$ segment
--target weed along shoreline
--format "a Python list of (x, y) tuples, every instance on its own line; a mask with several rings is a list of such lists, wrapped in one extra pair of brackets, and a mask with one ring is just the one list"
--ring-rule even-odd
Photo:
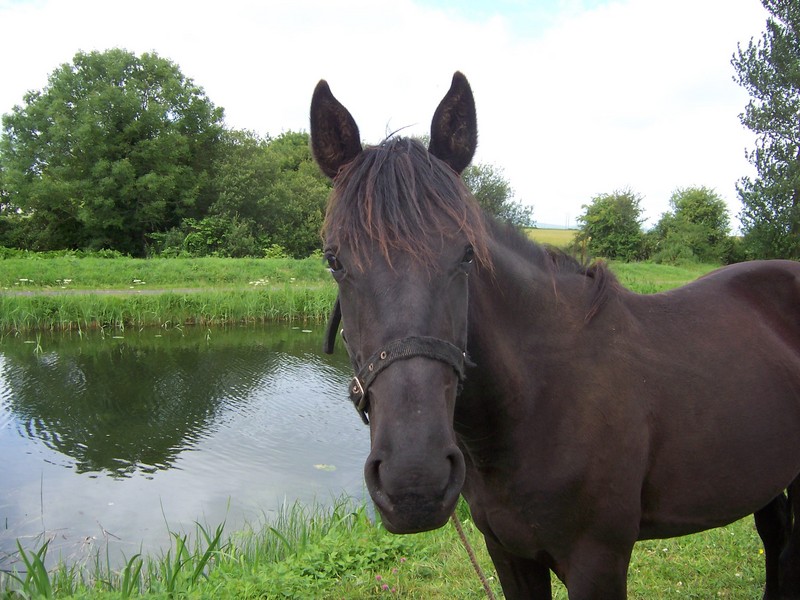
[[(386, 532), (366, 505), (341, 496), (329, 508), (292, 504), (291, 498), (278, 517), (229, 532), (223, 524), (198, 525), (194, 534), (172, 533), (172, 546), (155, 557), (131, 552), (120, 567), (101, 552), (79, 564), (62, 561), (54, 568), (45, 568), (49, 545), (45, 541), (32, 548), (20, 544), (16, 571), (0, 571), (0, 600), (28, 597), (89, 598), (278, 598), (366, 599), (387, 596), (434, 599), (480, 599), (486, 596), (454, 527), (401, 537)], [(307, 259), (143, 259), (34, 255), (0, 260), (0, 352), (4, 337), (35, 332), (84, 331), (97, 328), (117, 332), (128, 328), (202, 326), (212, 327), (236, 324), (325, 322), (336, 296), (336, 287), (318, 256)], [(727, 527), (681, 538), (641, 542), (635, 546), (629, 574), (629, 598), (650, 598), (655, 590), (660, 598), (710, 597), (759, 598), (763, 587), (763, 557), (752, 519), (745, 519)], [(712, 265), (611, 264), (623, 284), (637, 292), (654, 293), (685, 283), (713, 269)], [(503, 596), (482, 538), (462, 500), (456, 513), (497, 598)], [(553, 598), (566, 600), (566, 590), (556, 582)]]
[(336, 289), (320, 259), (235, 259), (213, 258), (187, 259), (77, 258), (68, 255), (49, 258), (13, 258), (0, 261), (0, 332), (93, 330), (194, 325), (213, 326), (275, 322), (318, 322), (325, 319), (335, 299)]

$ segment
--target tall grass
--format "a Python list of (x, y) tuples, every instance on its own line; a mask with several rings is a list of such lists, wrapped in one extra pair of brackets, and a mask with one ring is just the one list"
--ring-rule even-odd
[(150, 326), (168, 327), (191, 324), (204, 325), (218, 325), (283, 321), (321, 321), (327, 318), (336, 296), (335, 285), (327, 283), (314, 285), (288, 284), (266, 288), (227, 290), (208, 289), (195, 292), (167, 292), (155, 294), (129, 294), (99, 293), (64, 295), (44, 295), (14, 296), (0, 294), (0, 331), (63, 330), (86, 330), (98, 328), (110, 330), (120, 330)]
[[(483, 592), (479, 582), (469, 576), (472, 568), (454, 531), (446, 529), (417, 536), (393, 536), (371, 519), (366, 506), (339, 498), (330, 509), (293, 505), (282, 511), (275, 521), (242, 530), (225, 539), (220, 525), (214, 532), (201, 526), (191, 542), (182, 534), (173, 534), (173, 547), (159, 557), (133, 556), (118, 570), (99, 559), (89, 569), (74, 569), (62, 563), (49, 574), (43, 567), (47, 544), (34, 551), (20, 550), (23, 570), (0, 576), (0, 598), (47, 597), (115, 597), (127, 598), (142, 595), (170, 598), (181, 597), (218, 598), (370, 598), (384, 593), (427, 598), (480, 598)], [(480, 558), (487, 568), (492, 568), (466, 509), (461, 508), (467, 534), (478, 547)], [(443, 579), (441, 569), (445, 569), (449, 576)]]
[[(320, 259), (233, 259), (217, 258), (183, 259), (80, 258), (65, 256), (42, 258), (34, 254), (32, 258), (12, 258), (0, 260), (0, 332), (40, 330), (84, 330), (97, 328), (115, 330), (153, 326), (165, 327), (189, 324), (212, 325), (282, 321), (321, 321), (327, 317), (336, 294), (335, 286)], [(657, 292), (685, 283), (711, 270), (712, 265), (688, 265), (679, 267), (644, 263), (611, 263), (612, 269), (627, 287), (641, 293)]]
[[(128, 598), (142, 595), (164, 598), (277, 598), (362, 599), (389, 596), (432, 599), (484, 599), (484, 592), (455, 530), (449, 524), (439, 530), (408, 536), (394, 536), (371, 519), (367, 507), (339, 498), (330, 509), (292, 505), (282, 511), (276, 520), (223, 536), (222, 528), (199, 528), (191, 540), (182, 534), (173, 534), (173, 546), (158, 557), (133, 556), (117, 569), (98, 555), (93, 565), (83, 569), (61, 564), (50, 573), (43, 568), (47, 544), (34, 551), (20, 549), (21, 561), (19, 572), (0, 575), (0, 598), (52, 597), (57, 598)], [(651, 599), (708, 598), (759, 599), (764, 582), (763, 557), (751, 518), (729, 526), (686, 537), (637, 543), (629, 570), (629, 598), (639, 600)], [(498, 599), (503, 595), (480, 533), (475, 527), (463, 501), (456, 512)], [(566, 600), (567, 594), (563, 585), (554, 579), (554, 599)]]

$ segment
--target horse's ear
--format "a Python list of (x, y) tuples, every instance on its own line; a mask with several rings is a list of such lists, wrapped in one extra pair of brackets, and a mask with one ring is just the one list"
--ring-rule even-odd
[(311, 147), (314, 158), (323, 172), (330, 178), (334, 178), (341, 167), (354, 159), (362, 150), (359, 131), (354, 119), (348, 111), (332, 94), (330, 88), (325, 80), (321, 80), (317, 85), (312, 96), (310, 115)]
[(435, 111), (431, 126), (431, 137), (429, 147), (429, 152), (446, 163), (459, 174), (468, 166), (474, 155), (477, 145), (477, 123), (474, 99), (470, 86), (465, 76), (461, 72), (456, 72), (453, 77), (451, 87)]

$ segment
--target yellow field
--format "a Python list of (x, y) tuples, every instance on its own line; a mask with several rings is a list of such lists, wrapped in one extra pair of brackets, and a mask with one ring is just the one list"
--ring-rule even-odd
[(570, 244), (579, 231), (572, 229), (553, 229), (529, 228), (525, 230), (527, 235), (536, 242), (563, 248)]

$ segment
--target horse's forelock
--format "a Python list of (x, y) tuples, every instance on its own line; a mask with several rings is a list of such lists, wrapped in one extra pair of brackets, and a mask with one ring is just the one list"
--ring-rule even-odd
[(486, 265), (490, 264), (487, 248), (487, 233), (482, 211), (458, 175), (444, 163), (433, 156), (416, 140), (398, 137), (388, 140), (377, 146), (367, 148), (350, 163), (342, 168), (336, 178), (323, 227), (323, 235), (327, 240), (336, 239), (349, 245), (359, 263), (364, 263), (366, 250), (375, 243), (390, 265), (393, 253), (401, 253), (420, 263), (431, 266), (440, 247), (442, 236), (450, 233), (463, 232), (475, 250), (478, 261)]

